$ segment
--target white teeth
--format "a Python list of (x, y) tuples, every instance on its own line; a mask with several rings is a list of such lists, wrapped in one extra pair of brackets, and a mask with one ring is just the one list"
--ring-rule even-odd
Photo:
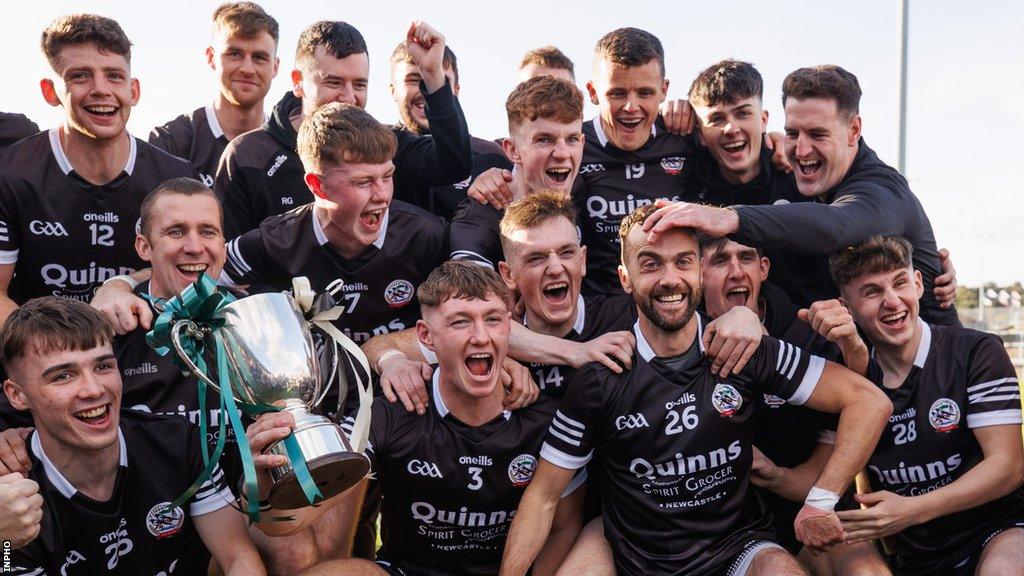
[(798, 163), (802, 166), (812, 166), (816, 165), (820, 163), (820, 161), (814, 160), (799, 160)]
[(200, 272), (205, 271), (209, 266), (205, 264), (183, 264), (176, 267), (183, 272)]
[(488, 359), (492, 356), (488, 353), (477, 353), (476, 354), (472, 354), (468, 357), (470, 358), (477, 359)]
[(745, 288), (736, 288), (728, 291), (727, 294), (743, 294), (745, 295), (749, 293), (749, 290)]
[(112, 106), (91, 106), (86, 109), (96, 113), (110, 113), (115, 112), (116, 108)]
[(561, 174), (566, 174), (572, 171), (568, 168), (553, 168), (548, 170), (548, 172), (551, 172)]
[(741, 142), (735, 142), (723, 145), (722, 147), (729, 151), (737, 151), (745, 146), (745, 142), (739, 141)]
[(623, 119), (619, 122), (628, 126), (635, 126), (639, 125), (642, 121), (642, 119)]
[(107, 408), (105, 405), (94, 409), (86, 411), (81, 411), (74, 414), (78, 417), (85, 418), (93, 418), (101, 416), (106, 413)]
[(899, 313), (884, 315), (886, 316), (881, 317), (881, 321), (885, 323), (895, 322), (903, 319), (908, 313), (905, 311)]
[(681, 294), (676, 294), (674, 295), (667, 295), (656, 298), (659, 302), (668, 303), (672, 303), (682, 301), (683, 297)]
[(568, 286), (567, 282), (562, 281), (564, 282), (560, 282), (554, 283), (544, 288), (545, 291), (550, 290), (554, 290), (558, 289), (565, 288)]

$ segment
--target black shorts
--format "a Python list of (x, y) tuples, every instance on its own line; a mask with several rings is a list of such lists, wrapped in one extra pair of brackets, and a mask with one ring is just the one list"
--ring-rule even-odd
[(407, 572), (400, 568), (384, 560), (377, 560), (376, 562), (377, 566), (381, 568), (391, 576), (415, 576), (413, 573)]

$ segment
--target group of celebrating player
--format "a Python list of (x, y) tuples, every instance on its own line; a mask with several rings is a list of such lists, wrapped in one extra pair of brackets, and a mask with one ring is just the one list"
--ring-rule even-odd
[[(147, 144), (125, 131), (140, 88), (130, 71), (130, 42), (116, 21), (87, 13), (60, 17), (42, 32), (42, 48), (54, 74), (39, 83), (47, 103), (64, 108), (64, 123), (43, 132), (17, 114), (0, 115), (0, 357), (5, 373), (0, 423), (0, 535), (7, 545), (2, 570), (24, 575), (129, 574), (445, 575), (452, 574), (836, 574), (1024, 574), (1024, 446), (1018, 377), (998, 337), (960, 327), (954, 308), (955, 274), (907, 180), (879, 159), (862, 139), (858, 79), (838, 65), (799, 68), (783, 81), (784, 134), (768, 134), (761, 76), (750, 63), (723, 59), (698, 74), (684, 100), (666, 101), (665, 54), (657, 37), (636, 28), (618, 28), (599, 39), (585, 93), (576, 86), (572, 62), (552, 46), (527, 52), (506, 105), (509, 134), (496, 142), (470, 136), (459, 101), (458, 61), (439, 32), (417, 21), (391, 55), (391, 86), (402, 123), (386, 127), (364, 111), (370, 67), (366, 44), (358, 29), (340, 20), (313, 23), (298, 38), (291, 90), (265, 116), (263, 103), (278, 68), (279, 25), (255, 3), (238, 1), (216, 9), (207, 61), (221, 82), (215, 101), (153, 130)], [(261, 500), (261, 521), (249, 526), (237, 510), (241, 460), (229, 428), (224, 454), (187, 504), (170, 509), (206, 466), (201, 443), (218, 444), (216, 391), (199, 399), (195, 380), (145, 341), (165, 302), (205, 275), (236, 294), (289, 290), (300, 275), (339, 304), (338, 328), (362, 346), (378, 383), (367, 445), (373, 476), (340, 495), (299, 510), (275, 510)], [(272, 483), (268, 470), (287, 462), (263, 449), (292, 433), (293, 417), (282, 411), (252, 419), (246, 433), (264, 499)], [(340, 394), (324, 411), (351, 433), (355, 395)], [(597, 118), (583, 121), (584, 96), (600, 109)], [(212, 426), (204, 439), (195, 425), (204, 409)]]

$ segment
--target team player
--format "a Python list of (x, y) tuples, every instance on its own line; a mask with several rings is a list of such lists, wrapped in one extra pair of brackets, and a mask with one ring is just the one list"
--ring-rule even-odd
[(111, 345), (112, 331), (104, 315), (81, 302), (53, 297), (34, 299), (8, 316), (0, 338), (0, 355), (9, 375), (3, 390), (16, 408), (31, 411), (35, 429), (29, 441), (32, 454), (31, 478), (39, 484), (44, 502), (40, 535), (29, 544), (11, 553), (10, 567), (13, 574), (107, 574), (206, 573), (210, 552), (227, 575), (265, 574), (248, 534), (243, 517), (230, 507), (234, 499), (218, 466), (187, 502), (170, 509), (170, 505), (188, 489), (204, 468), (197, 429), (180, 418), (170, 418), (120, 410), (121, 380)]
[(593, 364), (577, 372), (556, 414), (541, 452), (542, 460), (517, 513), (503, 560), (502, 574), (524, 574), (550, 526), (550, 502), (598, 450), (605, 484), (602, 491), (605, 532), (613, 551), (618, 574), (757, 574), (802, 573), (798, 563), (772, 541), (770, 524), (756, 499), (748, 497), (754, 407), (765, 392), (814, 409), (840, 413), (836, 447), (796, 520), (797, 535), (805, 544), (818, 548), (838, 542), (843, 534), (832, 508), (855, 473), (862, 467), (892, 407), (882, 394), (855, 373), (776, 339), (765, 337), (750, 361), (740, 372), (725, 379), (712, 374), (703, 349), (704, 318), (694, 313), (701, 296), (700, 249), (693, 231), (676, 229), (649, 243), (641, 226), (655, 209), (648, 204), (623, 220), (621, 236), (623, 266), (618, 270), (625, 291), (633, 295), (640, 317), (634, 328), (637, 344), (632, 370), (617, 376)]
[(60, 17), (42, 32), (42, 49), (56, 77), (40, 81), (43, 97), (50, 105), (64, 107), (64, 124), (18, 142), (0, 154), (0, 317), (5, 317), (18, 305), (35, 296), (52, 295), (88, 301), (99, 284), (110, 277), (134, 271), (142, 263), (133, 247), (141, 199), (159, 183), (168, 178), (193, 175), (188, 164), (136, 139), (125, 130), (128, 117), (139, 96), (139, 82), (130, 75), (130, 42), (119, 25), (110, 19), (85, 13)]
[[(347, 23), (336, 21), (320, 21), (303, 30), (296, 53), (296, 67), (291, 74), (293, 89), (275, 107), (265, 127), (232, 141), (226, 150), (219, 167), (214, 189), (224, 199), (226, 236), (232, 238), (256, 228), (263, 219), (311, 202), (313, 198), (304, 181), (305, 170), (296, 147), (297, 132), (303, 119), (328, 102), (342, 102), (365, 108), (369, 73), (369, 60), (365, 41), (359, 31)], [(421, 91), (426, 101), (425, 115), (431, 119), (431, 138), (421, 137), (400, 127), (393, 129), (398, 143), (395, 158), (395, 185), (399, 197), (423, 197), (428, 186), (450, 184), (464, 180), (472, 170), (472, 157), (468, 131), (462, 111), (443, 72), (444, 37), (424, 22), (410, 25), (406, 39), (410, 54), (419, 69), (422, 79)]]
[[(800, 68), (788, 75), (783, 84), (783, 103), (786, 114), (785, 151), (795, 171), (797, 190), (772, 201), (789, 200), (788, 205), (740, 206), (734, 210), (681, 203), (666, 208), (649, 223), (653, 237), (675, 225), (694, 227), (716, 236), (732, 235), (740, 243), (773, 251), (773, 264), (778, 270), (778, 277), (790, 280), (786, 291), (799, 303), (835, 298), (837, 291), (827, 272), (826, 253), (882, 233), (902, 233), (914, 246), (915, 267), (922, 273), (926, 288), (921, 315), (929, 321), (947, 324), (959, 324), (953, 307), (941, 307), (934, 292), (941, 265), (929, 219), (905, 180), (897, 171), (882, 162), (863, 140), (859, 113), (860, 87), (854, 75), (835, 65)], [(799, 201), (810, 197), (817, 201)]]
[[(450, 221), (457, 207), (467, 196), (466, 192), (473, 178), (489, 168), (511, 169), (511, 165), (500, 146), (492, 141), (470, 136), (473, 159), (473, 172), (467, 179), (447, 186), (431, 186), (426, 196), (411, 194), (396, 197), (400, 200), (415, 204)], [(430, 135), (430, 124), (425, 113), (426, 101), (420, 87), (422, 76), (408, 49), (404, 40), (396, 47), (391, 56), (391, 78), (389, 90), (398, 107), (401, 127), (415, 134)], [(443, 60), (444, 73), (456, 98), (460, 90), (458, 65), (456, 54), (446, 45)]]
[[(582, 124), (583, 99), (579, 89), (569, 81), (549, 76), (539, 76), (525, 81), (516, 87), (505, 102), (510, 134), (501, 145), (514, 166), (515, 173), (507, 176), (512, 201), (518, 200), (535, 191), (549, 189), (570, 192), (579, 170), (584, 147)], [(470, 199), (462, 203), (451, 224), (451, 258), (468, 260), (494, 269), (503, 256), (499, 228), (503, 210)]]
[(845, 532), (852, 542), (893, 535), (896, 549), (892, 567), (900, 574), (1024, 574), (1024, 451), (1021, 434), (1022, 418), (1018, 377), (998, 336), (963, 328), (930, 324), (919, 318), (923, 285), (921, 272), (915, 269), (912, 244), (901, 237), (874, 237), (864, 244), (834, 253), (829, 264), (845, 302), (873, 348), (873, 377), (895, 407), (867, 467), (876, 492), (856, 496), (866, 509), (839, 512)]
[[(508, 289), (494, 271), (462, 262), (446, 262), (433, 271), (417, 292), (424, 314), (416, 329), (419, 340), (438, 357), (430, 388), (433, 400), (431, 409), (422, 417), (380, 397), (374, 402), (368, 454), (384, 495), (383, 522), (387, 528), (375, 565), (365, 560), (333, 561), (317, 567), (304, 574), (332, 575), (357, 574), (407, 575), (494, 574), (498, 569), (505, 538), (520, 498), (533, 475), (540, 446), (556, 405), (553, 399), (542, 399), (528, 407), (510, 412), (504, 409), (498, 370), (507, 352), (510, 318)], [(552, 574), (576, 536), (581, 490), (576, 490), (586, 476), (580, 474), (558, 502), (554, 530), (534, 570), (538, 574)], [(258, 452), (259, 447), (290, 432), (291, 418), (284, 414), (264, 416), (248, 431), (258, 466), (278, 465)], [(333, 504), (329, 502), (317, 508), (307, 508), (294, 514), (299, 524)], [(286, 523), (266, 522), (259, 525), (273, 531), (291, 529)]]
[(0, 112), (0, 151), (2, 151), (14, 143), (22, 139), (37, 133), (39, 129), (38, 125), (22, 114), (5, 112)]
[(266, 120), (263, 106), (265, 97), (278, 71), (279, 63), (277, 52), (279, 29), (278, 22), (254, 2), (224, 3), (213, 12), (213, 36), (211, 45), (206, 48), (206, 62), (218, 76), (219, 90), (214, 103), (199, 108), (153, 129), (149, 137), (150, 143), (174, 155), (189, 161), (205, 185), (212, 187), (220, 158), (229, 141), (241, 134), (259, 128)]
[(534, 77), (543, 75), (552, 76), (575, 82), (574, 66), (572, 60), (556, 47), (549, 45), (528, 51), (521, 60), (518, 69), (518, 79), (520, 83)]

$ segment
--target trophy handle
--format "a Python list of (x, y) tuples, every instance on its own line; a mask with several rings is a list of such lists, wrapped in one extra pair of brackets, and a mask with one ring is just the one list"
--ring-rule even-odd
[(180, 333), (182, 329), (186, 329), (186, 335), (193, 338), (200, 339), (204, 336), (204, 331), (194, 322), (190, 320), (178, 320), (173, 326), (171, 332), (171, 342), (178, 356), (188, 367), (191, 372), (218, 391), (221, 392), (219, 385), (215, 382), (196, 365), (184, 350), (180, 343)]

